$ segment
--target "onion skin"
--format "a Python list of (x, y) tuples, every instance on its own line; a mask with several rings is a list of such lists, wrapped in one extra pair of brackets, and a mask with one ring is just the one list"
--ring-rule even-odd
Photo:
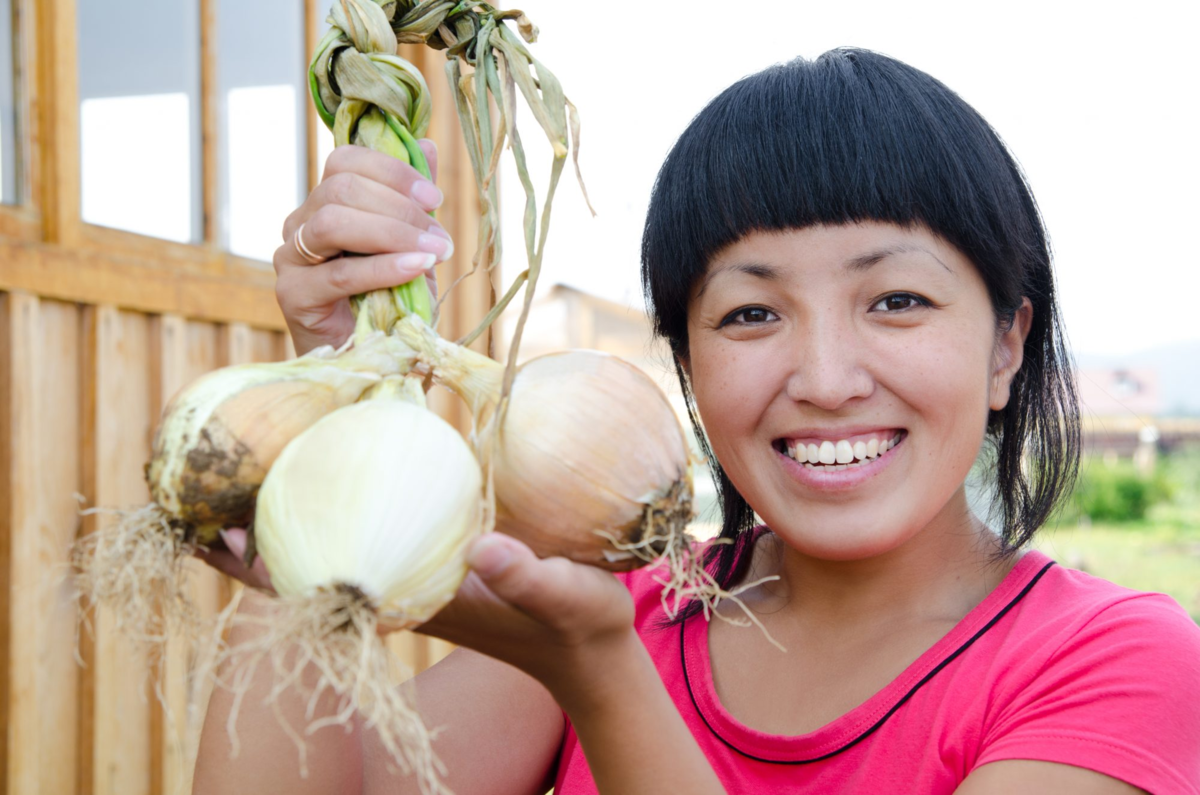
[(286, 447), (263, 484), (257, 503), (255, 527), (259, 551), (271, 573), (273, 586), (281, 597), (308, 599), (322, 592), (337, 591), (360, 594), (391, 630), (424, 623), (452, 599), (467, 572), (466, 549), (483, 530), (485, 519), (482, 472), (468, 444), (454, 428), (428, 409), (398, 399), (378, 398), (344, 407), (315, 423)]
[[(618, 357), (596, 351), (577, 350), (539, 356), (518, 368), (493, 448), (487, 452), (492, 463), (497, 510), (496, 529), (522, 540), (541, 557), (560, 556), (617, 572), (637, 568), (683, 542), (686, 525), (693, 518), (690, 455), (682, 427), (666, 396), (644, 372)], [(396, 332), (432, 370), (434, 380), (459, 394), (471, 406), (480, 437), (485, 439), (497, 420), (504, 367), (491, 359), (441, 339), (412, 317), (397, 323)]]
[(186, 541), (208, 546), (216, 542), (220, 528), (247, 525), (253, 520), (255, 496), (273, 462), (291, 440), (324, 416), (359, 399), (385, 376), (407, 372), (412, 360), (411, 353), (397, 341), (378, 335), (337, 356), (328, 347), (289, 362), (238, 365), (214, 371), (193, 382), (172, 398), (157, 429), (145, 475), (153, 499), (175, 525), (183, 528)]
[(527, 362), (518, 370), (495, 455), (495, 486), (497, 501), (497, 529), (520, 539), (542, 557), (556, 555), (614, 571), (631, 571), (647, 561), (618, 547), (649, 542), (649, 554), (663, 553), (669, 534), (681, 532), (692, 517), (690, 460), (685, 438), (677, 416), (658, 386), (640, 370), (618, 357), (594, 351), (577, 350), (546, 355)]

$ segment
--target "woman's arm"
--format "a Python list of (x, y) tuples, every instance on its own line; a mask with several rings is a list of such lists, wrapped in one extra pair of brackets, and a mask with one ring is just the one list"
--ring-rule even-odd
[(1062, 792), (1077, 795), (1136, 795), (1144, 791), (1119, 780), (1087, 769), (1049, 762), (1026, 760), (1006, 760), (983, 765), (972, 773), (956, 790), (956, 795), (1006, 795), (1019, 792), (1029, 795), (1057, 795)]
[(600, 792), (624, 795), (671, 792), (707, 795), (725, 792), (667, 692), (650, 657), (633, 628), (633, 603), (627, 590), (612, 574), (560, 558), (538, 559), (526, 545), (495, 532), (477, 541), (468, 557), (473, 570), (453, 602), (420, 630), (478, 650), (519, 668), (542, 683), (569, 716)]
[[(307, 777), (302, 777), (298, 748), (283, 730), (272, 708), (264, 702), (274, 683), (272, 667), (269, 663), (261, 665), (238, 710), (236, 723), (237, 755), (232, 757), (234, 749), (226, 726), (234, 704), (233, 693), (221, 687), (214, 688), (205, 717), (194, 775), (193, 795), (225, 795), (236, 792), (276, 793), (294, 795), (356, 794), (362, 791), (363, 772), (361, 748), (357, 731), (347, 732), (344, 727), (325, 727), (314, 733), (307, 741)], [(289, 724), (302, 730), (309, 723), (305, 717), (306, 703), (293, 688), (278, 697), (279, 713)], [(238, 615), (267, 616), (274, 610), (270, 598), (247, 588)], [(230, 643), (236, 645), (251, 640), (258, 629), (257, 624), (235, 623), (230, 635)], [(336, 698), (323, 699), (316, 716), (335, 714)], [(315, 685), (317, 677), (314, 673), (304, 684)]]
[[(428, 727), (441, 729), (433, 747), (448, 771), (444, 781), (459, 795), (541, 795), (552, 785), (554, 765), (563, 732), (562, 712), (544, 687), (517, 669), (462, 648), (416, 678), (416, 699)], [(419, 793), (417, 779), (400, 775), (373, 731), (358, 724), (322, 728), (306, 739), (306, 777), (302, 776), (298, 749), (264, 699), (276, 680), (265, 664), (240, 704), (236, 720), (239, 753), (234, 758), (226, 726), (233, 704), (233, 694), (219, 687), (212, 693), (204, 725), (194, 779), (194, 795), (224, 795), (235, 792), (254, 792), (260, 795), (405, 795)], [(336, 713), (335, 698), (325, 699), (313, 715), (306, 715), (307, 704), (292, 688), (278, 698), (281, 716), (301, 732), (311, 721)], [(273, 608), (268, 597), (248, 591), (240, 613), (267, 616)], [(230, 642), (246, 642), (257, 629), (243, 624), (235, 627)], [(315, 684), (315, 673), (307, 684)]]

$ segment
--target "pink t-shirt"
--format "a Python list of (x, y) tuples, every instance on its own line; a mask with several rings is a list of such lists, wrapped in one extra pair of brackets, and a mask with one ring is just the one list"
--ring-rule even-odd
[[(1158, 795), (1200, 795), (1200, 629), (1177, 603), (1165, 595), (1133, 591), (1059, 565), (1037, 551), (1028, 551), (996, 589), (887, 687), (847, 714), (808, 735), (780, 736), (761, 733), (741, 724), (722, 707), (714, 687), (703, 616), (663, 629), (658, 584), (644, 571), (622, 576), (636, 601), (638, 631), (685, 722), (729, 793), (861, 793), (894, 792), (950, 793), (978, 766), (1003, 759), (1029, 759), (1062, 763), (1098, 771)], [(568, 724), (559, 760), (555, 795), (584, 795), (598, 792), (574, 731)]]

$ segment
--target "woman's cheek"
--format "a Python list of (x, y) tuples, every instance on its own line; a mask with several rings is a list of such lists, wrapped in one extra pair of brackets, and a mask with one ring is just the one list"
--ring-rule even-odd
[(730, 345), (708, 345), (695, 355), (691, 363), (691, 385), (699, 413), (715, 455), (728, 469), (737, 451), (731, 441), (740, 435), (752, 434), (761, 411), (767, 385), (760, 370), (756, 375), (753, 357), (744, 352), (733, 351)]

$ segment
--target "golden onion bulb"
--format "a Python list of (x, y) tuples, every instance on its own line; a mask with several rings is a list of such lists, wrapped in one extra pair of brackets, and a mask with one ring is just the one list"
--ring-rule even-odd
[(521, 539), (541, 556), (557, 555), (614, 570), (633, 569), (646, 560), (624, 548), (641, 546), (651, 554), (661, 554), (670, 535), (682, 531), (691, 517), (692, 483), (686, 442), (678, 418), (658, 386), (640, 370), (618, 357), (594, 351), (579, 350), (545, 355), (527, 362), (518, 370), (496, 448), (494, 469), (498, 529)]
[[(518, 368), (491, 454), (497, 511), (496, 528), (522, 540), (541, 556), (557, 555), (612, 570), (629, 570), (650, 561), (683, 542), (686, 525), (692, 519), (690, 457), (682, 426), (664, 394), (644, 372), (618, 357), (595, 351), (568, 351), (535, 358)], [(501, 364), (439, 338), (416, 318), (409, 318), (396, 325), (396, 332), (431, 367), (434, 379), (461, 395), (472, 407), (480, 427), (495, 420), (504, 372)]]
[(215, 542), (219, 528), (245, 525), (253, 518), (255, 494), (277, 456), (291, 440), (322, 417), (359, 399), (385, 376), (406, 372), (412, 358), (398, 341), (378, 333), (338, 356), (327, 346), (293, 361), (239, 365), (212, 371), (186, 387), (170, 401), (156, 433), (146, 475), (151, 495), (162, 512), (186, 529), (186, 539), (203, 545)]

